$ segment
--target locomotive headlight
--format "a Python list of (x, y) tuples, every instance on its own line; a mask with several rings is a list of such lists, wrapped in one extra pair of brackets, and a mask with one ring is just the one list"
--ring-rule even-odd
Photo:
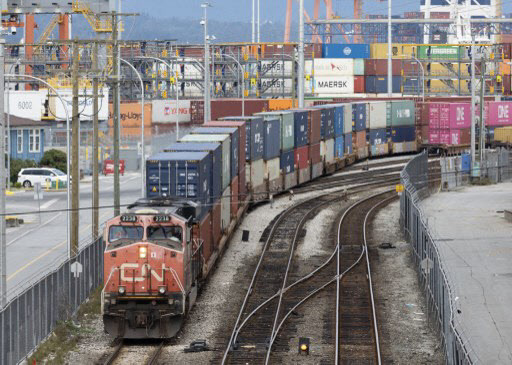
[(118, 290), (119, 294), (123, 295), (124, 293), (125, 295), (125, 287), (121, 286), (119, 286)]
[(139, 246), (139, 258), (143, 258), (142, 259), (147, 257), (147, 248), (145, 246), (141, 246), (140, 248)]
[(164, 286), (160, 286), (158, 290), (160, 294), (163, 294), (161, 295), (165, 294), (166, 290), (166, 287)]

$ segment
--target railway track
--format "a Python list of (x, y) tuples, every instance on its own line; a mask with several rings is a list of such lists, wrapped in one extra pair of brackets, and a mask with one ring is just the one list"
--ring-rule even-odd
[(154, 344), (148, 345), (142, 345), (133, 343), (129, 343), (125, 340), (120, 340), (115, 346), (113, 351), (105, 355), (103, 360), (98, 361), (97, 364), (108, 365), (125, 364), (128, 358), (131, 364), (132, 363), (151, 365), (157, 365), (161, 353), (167, 341), (160, 341)]
[[(324, 206), (346, 197), (337, 193), (325, 194), (309, 199), (294, 206), (283, 212), (274, 223), (267, 238), (261, 255), (253, 275), (222, 359), (222, 363), (244, 364), (251, 363), (270, 363), (271, 354), (278, 353), (285, 353), (289, 351), (288, 336), (283, 336), (285, 340), (280, 340), (278, 335), (283, 328), (292, 335), (296, 335), (286, 322), (295, 309), (316, 294), (335, 282), (336, 268), (334, 257), (339, 243), (332, 246), (334, 250), (330, 257), (309, 274), (289, 285), (289, 277), (293, 264), (294, 250), (301, 234), (304, 223), (317, 211)], [(387, 186), (396, 181), (394, 177), (387, 176)], [(352, 192), (368, 190), (368, 186), (359, 190), (351, 188)], [(272, 358), (272, 364), (280, 360)], [(377, 183), (384, 184), (383, 180)]]

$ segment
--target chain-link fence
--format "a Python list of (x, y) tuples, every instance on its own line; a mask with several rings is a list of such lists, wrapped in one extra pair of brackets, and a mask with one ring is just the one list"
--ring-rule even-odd
[(103, 242), (101, 238), (86, 246), (81, 250), (76, 258), (67, 260), (56, 269), (45, 276), (10, 301), (0, 312), (0, 364), (5, 365), (17, 364), (35, 349), (55, 328), (58, 322), (67, 320), (103, 281)]
[(425, 217), (421, 210), (420, 203), (421, 199), (427, 195), (430, 187), (429, 174), (428, 153), (423, 153), (410, 161), (400, 175), (405, 188), (400, 200), (400, 220), (407, 239), (411, 244), (420, 282), (424, 288), (427, 301), (427, 310), (429, 318), (435, 318), (434, 322), (442, 337), (447, 364), (472, 364), (477, 361), (476, 356), (470, 348), (469, 342), (462, 325), (457, 319), (456, 312), (456, 301), (452, 283), (441, 261), (436, 241), (429, 230)]

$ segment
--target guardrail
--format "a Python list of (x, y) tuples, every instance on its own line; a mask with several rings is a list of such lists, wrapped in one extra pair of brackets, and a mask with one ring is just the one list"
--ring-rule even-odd
[[(427, 302), (427, 317), (435, 318), (434, 322), (442, 338), (446, 360), (447, 364), (473, 364), (478, 362), (478, 357), (472, 350), (462, 324), (457, 320), (456, 298), (451, 281), (442, 263), (435, 238), (431, 234), (422, 211), (420, 201), (429, 194), (429, 187), (428, 158), (428, 153), (422, 153), (411, 160), (401, 173), (401, 181), (404, 186), (404, 190), (400, 198), (400, 224), (404, 231), (406, 238), (411, 245), (420, 283), (424, 289)], [(439, 178), (434, 177), (439, 183)]]
[(17, 364), (24, 359), (43, 341), (49, 336), (59, 322), (67, 320), (76, 312), (78, 308), (103, 281), (103, 240), (100, 238), (82, 248), (76, 257), (72, 259), (68, 259), (57, 268), (40, 279), (10, 301), (0, 312), (0, 364), (5, 365)]

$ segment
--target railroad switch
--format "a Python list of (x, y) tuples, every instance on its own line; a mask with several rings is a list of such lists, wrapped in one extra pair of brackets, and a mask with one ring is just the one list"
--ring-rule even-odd
[(208, 351), (210, 350), (207, 344), (206, 340), (202, 339), (198, 340), (196, 340), (192, 342), (189, 346), (190, 347), (185, 348), (184, 351), (186, 353), (197, 352)]

